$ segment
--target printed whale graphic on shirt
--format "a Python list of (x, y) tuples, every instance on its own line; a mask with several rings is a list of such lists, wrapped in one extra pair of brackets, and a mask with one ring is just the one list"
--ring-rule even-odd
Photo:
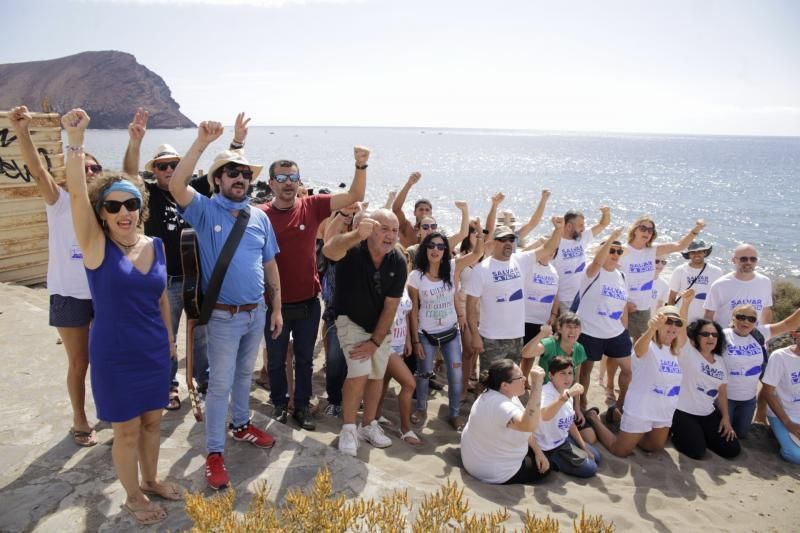
[(745, 371), (732, 369), (729, 372), (731, 376), (746, 376), (746, 377), (758, 375), (761, 373), (762, 368), (761, 364), (750, 368)]
[(696, 300), (706, 300), (707, 296), (707, 293), (703, 292), (704, 293), (697, 293), (694, 298)]
[(534, 296), (530, 296), (526, 299), (533, 302), (539, 301), (541, 303), (551, 303), (555, 300), (555, 296), (554, 294), (552, 295), (547, 295), (537, 300), (538, 299)]
[(699, 392), (703, 392), (704, 393), (708, 396), (712, 398), (715, 398), (718, 394), (718, 390), (716, 389), (709, 389), (707, 390), (700, 386), (695, 387)]
[(657, 394), (668, 397), (674, 397), (679, 395), (680, 389), (680, 385), (672, 386), (668, 391), (658, 385), (654, 385), (651, 391)]
[(523, 292), (521, 288), (513, 293), (511, 295), (507, 300), (505, 296), (500, 296), (496, 297), (496, 303), (509, 302), (520, 300), (523, 298)]
[[(642, 285), (639, 289), (639, 290), (643, 292), (652, 290), (654, 282), (654, 280), (651, 280)], [(633, 290), (637, 290), (634, 287)]]
[(583, 272), (586, 266), (586, 264), (587, 263), (583, 262), (576, 268), (574, 272), (577, 273)]

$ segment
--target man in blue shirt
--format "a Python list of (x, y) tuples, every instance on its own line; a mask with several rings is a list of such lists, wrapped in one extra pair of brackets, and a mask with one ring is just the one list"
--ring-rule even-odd
[[(269, 300), (271, 311), (270, 330), (275, 339), (282, 329), (280, 282), (275, 256), (279, 251), (274, 232), (267, 216), (259, 210), (252, 209), (244, 234), (228, 266), (217, 301), (207, 326), (210, 373), (206, 402), (206, 436), (207, 444), (206, 477), (209, 485), (216, 490), (229, 484), (222, 455), (225, 443), (225, 428), (229, 395), (231, 400), (233, 438), (263, 448), (270, 448), (275, 442), (270, 435), (250, 423), (248, 404), (252, 374), (266, 320), (266, 296)], [(223, 133), (223, 126), (218, 122), (203, 122), (199, 125), (197, 138), (175, 170), (169, 186), (185, 220), (195, 228), (199, 244), (202, 277), (201, 285), (205, 293), (216, 261), (233, 227), (240, 210), (249, 209), (247, 191), (263, 167), (250, 164), (237, 150), (228, 150), (217, 155), (207, 175), (215, 194), (211, 199), (198, 194), (188, 184), (191, 174), (204, 150)]]

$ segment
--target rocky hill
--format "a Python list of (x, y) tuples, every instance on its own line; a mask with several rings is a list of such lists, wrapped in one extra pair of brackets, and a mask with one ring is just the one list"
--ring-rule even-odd
[(133, 55), (117, 51), (86, 52), (51, 60), (0, 65), (0, 109), (8, 109), (16, 105), (26, 105), (34, 111), (42, 111), (42, 102), (46, 97), (53, 112), (63, 113), (75, 107), (83, 107), (92, 118), (91, 127), (103, 129), (126, 128), (136, 107), (145, 107), (150, 113), (148, 128), (163, 128), (193, 127), (194, 123), (180, 112), (178, 103), (172, 98), (170, 89), (161, 77), (136, 61)]

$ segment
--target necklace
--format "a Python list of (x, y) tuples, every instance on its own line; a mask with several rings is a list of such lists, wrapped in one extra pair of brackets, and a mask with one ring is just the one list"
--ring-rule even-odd
[(114, 243), (115, 243), (124, 250), (126, 254), (130, 251), (137, 245), (141, 238), (141, 234), (139, 234), (134, 242), (130, 245), (122, 243), (118, 241), (112, 237), (109, 236)]

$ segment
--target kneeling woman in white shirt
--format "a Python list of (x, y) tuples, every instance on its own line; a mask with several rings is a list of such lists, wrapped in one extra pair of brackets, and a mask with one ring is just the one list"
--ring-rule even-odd
[(662, 450), (668, 438), (680, 388), (682, 373), (678, 358), (686, 342), (686, 318), (689, 306), (694, 296), (693, 290), (689, 288), (684, 295), (680, 311), (674, 306), (663, 306), (656, 317), (649, 320), (647, 329), (634, 345), (633, 376), (621, 421), (619, 434), (615, 435), (604, 425), (594, 410), (587, 412), (587, 417), (594, 428), (600, 441), (616, 456), (625, 457), (633, 453), (636, 446), (647, 452)]
[(461, 456), (464, 467), (472, 476), (484, 482), (498, 484), (533, 483), (543, 479), (549, 471), (548, 462), (532, 435), (540, 423), (540, 404), (544, 370), (534, 365), (528, 377), (531, 388), (528, 403), (524, 408), (518, 397), (525, 393), (526, 377), (511, 359), (497, 359), (481, 374), (481, 383), (486, 389), (473, 404), (469, 418), (461, 436)]
[(565, 356), (557, 356), (549, 362), (549, 381), (543, 388), (541, 421), (534, 435), (535, 440), (548, 459), (553, 469), (571, 475), (584, 478), (595, 476), (597, 469), (597, 464), (600, 458), (600, 453), (584, 440), (575, 423), (575, 411), (572, 405), (572, 398), (583, 393), (583, 387), (574, 381), (572, 360)]
[(681, 359), (682, 378), (677, 407), (673, 415), (672, 430), (672, 442), (677, 450), (694, 459), (702, 459), (707, 447), (718, 455), (729, 459), (737, 456), (741, 450), (740, 445), (729, 418), (727, 389), (728, 385), (728, 372), (722, 355), (726, 344), (722, 328), (718, 323), (704, 319), (697, 319), (690, 325), (687, 333), (691, 343), (685, 347)]

